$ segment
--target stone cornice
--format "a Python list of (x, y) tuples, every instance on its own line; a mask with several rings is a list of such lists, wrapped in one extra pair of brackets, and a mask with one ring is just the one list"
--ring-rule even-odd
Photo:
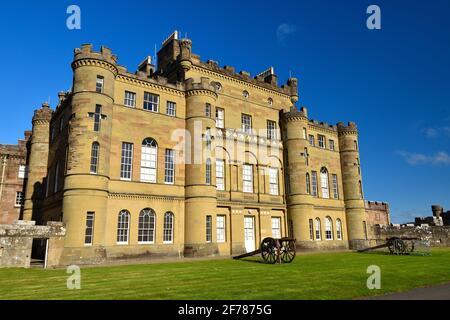
[(115, 77), (118, 75), (118, 68), (114, 65), (113, 64), (106, 61), (94, 58), (82, 58), (72, 62), (72, 69), (74, 70), (82, 66), (93, 66), (102, 68), (107, 70), (113, 73)]
[(167, 93), (174, 94), (180, 96), (185, 96), (185, 93), (181, 90), (180, 90), (159, 84), (134, 78), (126, 75), (120, 74), (117, 78), (117, 80), (125, 83), (137, 85), (142, 87), (147, 88), (158, 90)]
[(139, 194), (135, 193), (131, 194), (125, 193), (115, 193), (109, 192), (108, 197), (112, 199), (133, 200), (149, 200), (170, 201), (184, 201), (184, 197), (176, 197), (157, 195)]
[(218, 95), (213, 91), (206, 89), (193, 89), (186, 91), (186, 97), (194, 96), (199, 95), (206, 95), (211, 97), (215, 99), (217, 99)]

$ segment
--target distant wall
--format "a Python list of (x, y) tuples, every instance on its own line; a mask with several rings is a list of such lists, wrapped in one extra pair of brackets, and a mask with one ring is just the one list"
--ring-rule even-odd
[(437, 247), (446, 246), (450, 246), (450, 226), (394, 226), (375, 226), (373, 230), (375, 235), (380, 239), (384, 239), (392, 237), (415, 237), (423, 239), (430, 240), (431, 246)]

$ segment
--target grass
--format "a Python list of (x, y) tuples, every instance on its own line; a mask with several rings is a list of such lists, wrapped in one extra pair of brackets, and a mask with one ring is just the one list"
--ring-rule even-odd
[[(229, 259), (201, 260), (184, 262), (97, 267), (81, 268), (81, 290), (68, 290), (66, 284), (68, 275), (65, 269), (0, 269), (0, 299), (233, 299), (347, 299), (403, 291), (413, 288), (443, 283), (450, 281), (450, 249), (434, 249), (431, 256), (396, 256), (379, 253), (315, 253), (298, 255), (292, 264), (270, 265), (258, 263), (259, 258), (241, 261)], [(369, 290), (366, 286), (367, 275), (366, 270), (369, 265), (378, 265), (381, 269), (381, 290)]]

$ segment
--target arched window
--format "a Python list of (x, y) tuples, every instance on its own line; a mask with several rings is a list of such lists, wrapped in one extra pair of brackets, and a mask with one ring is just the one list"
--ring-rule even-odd
[(327, 216), (325, 220), (325, 230), (326, 240), (333, 240), (332, 220), (331, 218)]
[(98, 170), (99, 149), (100, 147), (98, 142), (94, 142), (92, 143), (91, 152), (91, 158), (90, 169), (90, 173), (95, 174), (97, 174)]
[(315, 239), (317, 240), (321, 240), (321, 223), (319, 218), (316, 218), (315, 221)]
[(157, 169), (157, 144), (155, 140), (151, 138), (147, 138), (142, 141), (141, 156), (141, 181), (146, 182), (156, 183)]
[(210, 185), (211, 183), (211, 159), (208, 158), (206, 161), (206, 184)]
[(337, 238), (338, 240), (342, 240), (343, 239), (342, 236), (342, 223), (340, 219), (337, 219), (336, 222), (336, 232)]
[(311, 190), (310, 189), (310, 177), (309, 173), (306, 173), (306, 190), (307, 194), (310, 194)]
[(59, 189), (59, 162), (57, 162), (55, 167), (54, 178), (54, 188), (53, 192), (56, 193)]
[(329, 187), (328, 172), (326, 168), (324, 167), (323, 167), (320, 172), (321, 181), (321, 185), (322, 197), (325, 198), (329, 198)]
[(155, 235), (155, 214), (153, 210), (149, 208), (142, 209), (139, 215), (138, 236), (138, 243), (154, 243)]
[(174, 221), (174, 217), (173, 213), (169, 212), (166, 212), (164, 216), (164, 222), (163, 239), (163, 243), (173, 243), (173, 233)]
[(130, 213), (126, 210), (121, 210), (118, 216), (117, 237), (117, 244), (126, 244), (128, 243), (129, 231)]

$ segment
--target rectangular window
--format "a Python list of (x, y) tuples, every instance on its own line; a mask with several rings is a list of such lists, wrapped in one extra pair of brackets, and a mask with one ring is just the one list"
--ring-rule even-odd
[(224, 186), (225, 176), (225, 168), (224, 164), (225, 164), (224, 160), (216, 160), (216, 186), (217, 190), (225, 190), (225, 184)]
[(103, 93), (104, 77), (102, 76), (97, 75), (96, 82), (96, 92), (101, 93)]
[(172, 184), (174, 183), (174, 150), (170, 149), (166, 149), (165, 152), (165, 183)]
[(121, 165), (121, 169), (120, 178), (123, 180), (131, 180), (132, 172), (133, 149), (133, 144), (131, 143), (123, 142), (122, 144)]
[(206, 178), (205, 176), (206, 180), (206, 184), (209, 185), (211, 184), (211, 161), (212, 160), (208, 159), (206, 161)]
[(176, 116), (176, 104), (177, 103), (168, 101), (167, 103), (166, 114), (170, 116)]
[(24, 165), (19, 165), (18, 174), (18, 178), (24, 179), (27, 178), (27, 167)]
[(143, 109), (148, 111), (157, 112), (158, 112), (159, 104), (159, 96), (157, 95), (152, 94), (148, 92), (144, 92), (144, 96)]
[(95, 212), (87, 212), (86, 219), (85, 238), (84, 244), (87, 245), (92, 245), (93, 241), (94, 221)]
[(273, 217), (271, 220), (272, 230), (272, 237), (276, 239), (280, 239), (281, 237), (281, 218), (277, 217)]
[(312, 185), (312, 196), (317, 197), (318, 191), (317, 177), (317, 173), (316, 171), (312, 171), (311, 179)]
[(321, 135), (318, 135), (318, 146), (321, 148), (325, 148), (325, 136)]
[(314, 240), (314, 229), (313, 220), (311, 219), (309, 219), (309, 234), (310, 240)]
[(136, 104), (136, 93), (128, 91), (125, 91), (124, 105), (129, 107), (133, 107), (134, 108)]
[(332, 175), (332, 179), (333, 195), (335, 199), (338, 199), (339, 197), (338, 190), (338, 186), (337, 175), (335, 174)]
[(210, 118), (211, 116), (211, 105), (208, 103), (206, 103), (205, 108), (205, 117)]
[(91, 156), (90, 169), (90, 173), (95, 174), (97, 173), (98, 168), (99, 150), (99, 144), (96, 142), (95, 141), (92, 145), (91, 150)]
[(206, 218), (206, 242), (210, 243), (211, 241), (212, 243), (212, 217), (211, 215), (207, 215)]
[(244, 133), (251, 134), (252, 128), (252, 119), (250, 115), (242, 114), (241, 117), (242, 129)]
[(354, 140), (354, 144), (355, 150), (358, 150), (358, 144), (356, 140)]
[(268, 120), (267, 123), (267, 139), (274, 140), (276, 139), (276, 122), (274, 121)]
[(270, 189), (269, 191), (271, 195), (277, 195), (279, 194), (278, 181), (278, 169), (276, 168), (269, 168), (269, 179)]
[(307, 139), (307, 132), (306, 128), (303, 128), (303, 139)]
[(17, 193), (16, 191), (15, 206), (18, 207), (19, 207), (23, 205), (24, 203), (24, 196), (23, 192), (19, 191)]
[(216, 127), (219, 128), (224, 128), (224, 109), (216, 107)]
[(309, 135), (309, 143), (311, 146), (315, 146), (315, 139), (313, 135)]
[(225, 216), (217, 216), (216, 225), (217, 237), (217, 241), (218, 243), (227, 241), (226, 240), (226, 236), (225, 231), (226, 231), (225, 220)]
[(330, 139), (329, 142), (329, 146), (330, 150), (334, 151), (335, 149), (334, 140)]
[(252, 193), (253, 193), (253, 166), (249, 164), (244, 164), (243, 167), (243, 192)]
[(94, 131), (99, 133), (101, 125), (101, 120), (102, 106), (97, 104), (95, 108), (94, 119)]

